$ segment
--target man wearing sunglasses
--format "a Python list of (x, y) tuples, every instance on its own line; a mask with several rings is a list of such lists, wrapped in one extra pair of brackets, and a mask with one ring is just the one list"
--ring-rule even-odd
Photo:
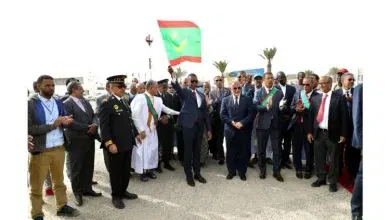
[(355, 80), (352, 73), (344, 73), (341, 77), (342, 88), (335, 90), (334, 92), (344, 96), (347, 100), (348, 112), (348, 134), (346, 138), (346, 142), (341, 151), (341, 155), (345, 155), (340, 158), (341, 162), (340, 171), (342, 171), (343, 166), (344, 162), (343, 158), (345, 158), (345, 164), (347, 168), (350, 178), (350, 182), (353, 183), (359, 168), (360, 161), (361, 157), (360, 149), (355, 148), (351, 145), (353, 132), (352, 108), (352, 100), (354, 92), (354, 88), (353, 88)]
[[(212, 138), (210, 122), (205, 95), (197, 91), (198, 80), (196, 75), (192, 73), (188, 76), (190, 84), (188, 89), (183, 89), (179, 84), (173, 69), (169, 65), (168, 70), (172, 78), (172, 86), (180, 97), (182, 101), (182, 106), (179, 117), (179, 123), (182, 127), (184, 142), (184, 170), (186, 175), (187, 185), (194, 187), (195, 185), (194, 179), (202, 183), (208, 182), (200, 175), (200, 159), (201, 143), (205, 126), (207, 130), (208, 141)], [(194, 171), (195, 175), (193, 176), (192, 170)]]

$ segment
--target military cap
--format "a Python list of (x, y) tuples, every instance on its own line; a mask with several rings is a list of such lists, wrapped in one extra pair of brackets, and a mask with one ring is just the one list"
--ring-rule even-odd
[(125, 83), (125, 79), (128, 77), (125, 75), (116, 75), (114, 76), (108, 77), (107, 80), (111, 83), (116, 83), (120, 84), (121, 83)]
[(338, 75), (341, 75), (345, 73), (348, 73), (348, 70), (344, 68), (340, 68), (342, 69), (338, 69), (337, 72)]
[(161, 80), (157, 82), (158, 84), (159, 85), (168, 84), (169, 79), (168, 81), (168, 79), (164, 79), (162, 80)]

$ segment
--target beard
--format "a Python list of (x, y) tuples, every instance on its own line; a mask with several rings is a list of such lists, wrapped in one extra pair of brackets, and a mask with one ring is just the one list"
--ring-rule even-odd
[(52, 97), (54, 93), (54, 90), (49, 91), (51, 90), (47, 91), (41, 91), (41, 94), (46, 97)]

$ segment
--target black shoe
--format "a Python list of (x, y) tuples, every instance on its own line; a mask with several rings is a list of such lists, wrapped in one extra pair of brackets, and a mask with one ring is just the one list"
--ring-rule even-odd
[(272, 159), (268, 158), (266, 158), (266, 163), (270, 165), (273, 165), (273, 163)]
[(203, 184), (207, 183), (206, 179), (205, 179), (200, 175), (195, 175), (194, 178), (196, 180), (200, 182), (201, 183), (205, 183)]
[(37, 216), (39, 217), (35, 217), (34, 220), (44, 220), (43, 216)]
[(330, 184), (329, 187), (329, 191), (332, 192), (337, 192), (338, 190), (337, 184)]
[(224, 165), (224, 160), (219, 160), (218, 164), (220, 165)]
[(201, 163), (200, 166), (202, 168), (207, 168), (208, 167), (206, 163)]
[(304, 177), (306, 179), (310, 179), (312, 176), (313, 175), (309, 172), (305, 172)]
[(301, 171), (296, 171), (296, 177), (299, 179), (303, 179), (303, 175)]
[(169, 164), (168, 164), (164, 166), (164, 168), (170, 170), (171, 171), (175, 171), (175, 168), (173, 167)]
[(92, 185), (97, 185), (98, 183), (98, 182), (93, 180), (92, 183)]
[(254, 166), (257, 162), (258, 164), (258, 160), (255, 156), (255, 158), (253, 158), (249, 161), (248, 166), (249, 167), (254, 168)]
[(246, 181), (247, 179), (246, 175), (244, 174), (243, 174), (239, 175), (239, 176), (242, 181)]
[(130, 172), (135, 172), (135, 169), (134, 168), (130, 168)]
[(363, 220), (362, 216), (352, 216), (352, 220)]
[(157, 178), (156, 174), (152, 172), (148, 172), (146, 175), (151, 179), (156, 179)]
[(286, 164), (285, 162), (284, 167), (291, 170), (293, 169), (291, 165), (287, 163)]
[(284, 180), (280, 173), (278, 172), (279, 173), (274, 173), (273, 176), (276, 180), (280, 182), (284, 182)]
[(102, 196), (102, 193), (98, 193), (92, 190), (93, 191), (85, 192), (82, 194), (85, 196), (98, 197)]
[(124, 209), (125, 207), (125, 205), (121, 199), (117, 198), (113, 199), (115, 198), (112, 199), (112, 204), (113, 204), (115, 208), (120, 209)]
[(81, 194), (75, 194), (75, 199), (76, 201), (75, 202), (76, 206), (82, 206), (83, 204), (83, 198)]
[(191, 177), (187, 177), (186, 180), (188, 185), (192, 187), (196, 186), (195, 185), (194, 179)]
[(317, 180), (310, 185), (313, 187), (319, 187), (323, 185), (326, 185), (326, 181), (321, 181)]
[(126, 191), (123, 197), (123, 199), (130, 200), (134, 200), (138, 198), (138, 195), (136, 194), (131, 193)]
[(147, 182), (149, 179), (147, 175), (148, 174), (141, 174), (140, 176), (140, 180), (144, 182)]
[(160, 173), (164, 172), (163, 171), (161, 167), (161, 165), (159, 165), (156, 170), (156, 172)]
[(78, 210), (71, 207), (67, 205), (63, 206), (65, 207), (62, 207), (60, 211), (57, 211), (57, 216), (72, 217), (76, 217), (80, 215), (80, 212)]
[(229, 173), (226, 178), (228, 180), (234, 179), (232, 178), (235, 176), (237, 175), (235, 174), (233, 174)]
[(266, 172), (261, 172), (259, 176), (261, 180), (262, 179), (265, 179), (266, 177)]

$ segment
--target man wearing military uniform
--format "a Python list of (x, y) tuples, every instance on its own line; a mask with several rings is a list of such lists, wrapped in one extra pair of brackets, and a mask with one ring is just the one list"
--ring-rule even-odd
[(105, 99), (100, 107), (99, 116), (102, 143), (101, 147), (108, 158), (108, 166), (111, 187), (112, 191), (112, 202), (114, 206), (119, 209), (123, 209), (125, 206), (122, 199), (132, 200), (138, 198), (137, 194), (133, 194), (126, 191), (129, 183), (130, 175), (130, 158), (133, 146), (136, 145), (136, 140), (141, 143), (142, 139), (134, 125), (131, 116), (131, 111), (126, 100), (122, 99), (126, 88), (125, 81), (126, 75), (118, 75), (107, 78), (110, 83), (112, 95)]

